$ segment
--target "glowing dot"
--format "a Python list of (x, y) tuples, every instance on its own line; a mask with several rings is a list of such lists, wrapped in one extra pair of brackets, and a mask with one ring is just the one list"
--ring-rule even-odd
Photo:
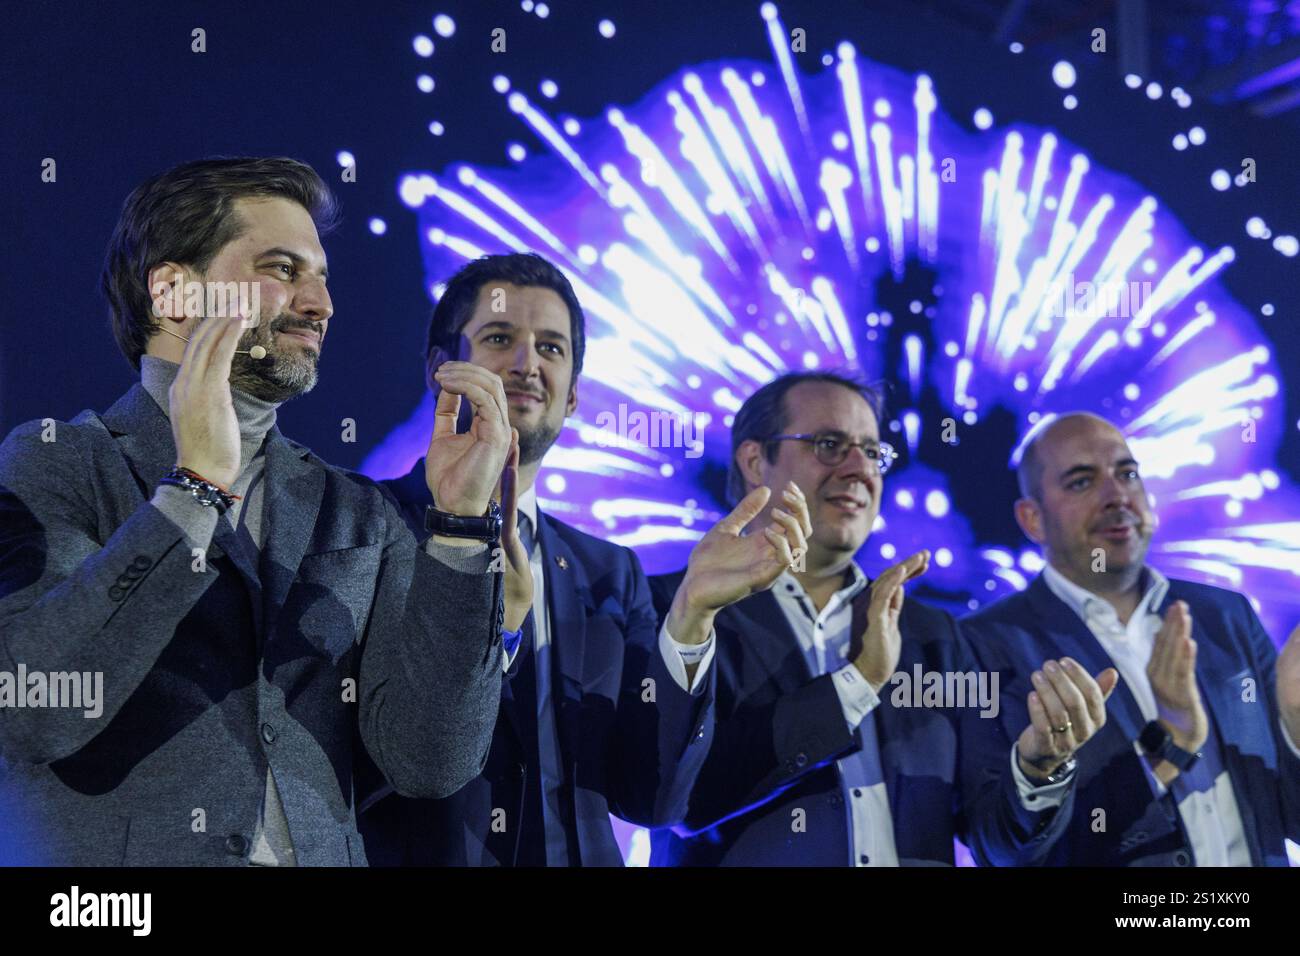
[(896, 549), (894, 545), (890, 543), (886, 543), (881, 546), (880, 551), (881, 557), (887, 560), (892, 560), (896, 554)]
[(435, 49), (433, 41), (427, 35), (416, 35), (413, 40), (413, 47), (415, 52), (422, 57), (428, 57), (432, 55)]
[(1018, 41), (1012, 41), (1009, 46), (1009, 50), (1014, 54), (1020, 54), (1024, 49), (1023, 44)]
[(864, 244), (866, 250), (870, 253), (874, 253), (878, 251), (880, 247), (879, 240), (875, 237), (868, 237)]
[(522, 162), (526, 155), (526, 152), (523, 146), (517, 143), (513, 143), (508, 146), (507, 153), (510, 158), (517, 162)]
[(996, 587), (996, 582), (991, 579), (985, 581), (985, 589), (989, 591), (993, 591)]
[(566, 488), (566, 480), (562, 474), (552, 473), (547, 476), (545, 482), (547, 490), (556, 494), (560, 494), (564, 492)]
[(386, 223), (383, 219), (376, 217), (372, 217), (369, 221), (369, 227), (371, 232), (376, 235), (383, 235), (386, 231), (387, 227)]
[(1187, 136), (1182, 133), (1174, 135), (1172, 142), (1173, 147), (1177, 150), (1180, 151), (1187, 149), (1189, 141)]
[(1225, 191), (1231, 186), (1231, 178), (1225, 170), (1219, 169), (1213, 172), (1211, 176), (1211, 184), (1214, 189), (1218, 191)]
[(615, 24), (610, 19), (602, 19), (598, 25), (598, 30), (601, 36), (607, 39), (612, 38), (616, 32)]
[(1058, 203), (1056, 196), (1049, 196), (1044, 199), (1044, 207), (1049, 210), (1056, 210)]
[(1254, 238), (1262, 238), (1267, 230), (1266, 224), (1261, 218), (1256, 216), (1247, 220), (1246, 227), (1246, 231), (1248, 235)]
[(832, 136), (832, 144), (835, 149), (842, 151), (847, 149), (849, 142), (847, 135), (841, 131), (837, 131)]
[(812, 369), (817, 367), (819, 363), (818, 357), (814, 352), (808, 351), (803, 354), (802, 360), (803, 364), (806, 369)]
[(1275, 310), (1273, 305), (1270, 303), (1266, 303), (1261, 306), (1260, 310), (1261, 314), (1267, 317), (1273, 315)]
[(431, 134), (437, 136), (441, 136), (445, 131), (444, 125), (440, 122), (435, 120), (429, 123), (428, 129)]
[(1130, 401), (1134, 401), (1137, 400), (1140, 394), (1140, 389), (1138, 385), (1134, 384), (1129, 384), (1125, 386), (1123, 393), (1126, 399)]
[(817, 213), (816, 226), (820, 231), (824, 232), (829, 230), (832, 224), (832, 215), (829, 209), (823, 208)]
[(1203, 128), (1194, 125), (1188, 132), (1188, 140), (1192, 145), (1199, 146), (1205, 143), (1206, 139), (1206, 134)]
[(1142, 85), (1142, 78), (1135, 73), (1130, 73), (1124, 77), (1124, 85), (1126, 86), (1131, 90), (1135, 90)]
[(767, 82), (767, 78), (761, 73), (756, 70), (753, 73), (749, 74), (749, 82), (753, 83), (756, 86), (761, 86)]
[(498, 75), (493, 78), (492, 84), (495, 91), (502, 94), (506, 93), (510, 88), (510, 81), (503, 75)]
[(672, 465), (659, 465), (659, 474), (663, 475), (666, 478), (672, 478), (674, 469)]
[(577, 251), (580, 261), (588, 265), (594, 264), (597, 260), (598, 256), (596, 249), (592, 245), (585, 244), (580, 246)]
[(518, 92), (513, 92), (507, 98), (508, 107), (514, 112), (518, 113), (522, 113), (527, 105), (527, 100), (525, 96)]
[(702, 383), (701, 377), (695, 374), (692, 374), (687, 377), (687, 386), (694, 389), (699, 389)]
[(553, 80), (544, 80), (540, 85), (540, 89), (543, 95), (549, 98), (554, 98), (558, 93), (558, 86)]
[(878, 98), (874, 101), (873, 108), (874, 112), (877, 117), (883, 119), (888, 118), (891, 113), (891, 107), (888, 101), (883, 98)]
[(535, 6), (535, 12), (538, 17), (544, 19), (549, 16), (549, 6), (545, 3), (537, 3)]
[(407, 176), (402, 181), (399, 187), (399, 196), (405, 205), (414, 208), (419, 207), (424, 202), (424, 191), (418, 179), (412, 176)]
[(976, 110), (973, 116), (973, 121), (976, 127), (982, 130), (986, 130), (991, 127), (993, 120), (992, 114), (987, 108), (981, 107)]
[(1166, 335), (1167, 330), (1166, 325), (1162, 322), (1157, 322), (1152, 325), (1152, 332), (1155, 337), (1162, 338)]
[(534, 4), (533, 0), (521, 0), (521, 9), (525, 12), (530, 12), (533, 10)]
[(433, 18), (433, 26), (438, 35), (444, 38), (449, 38), (455, 33), (456, 27), (454, 20), (449, 16), (445, 14), (439, 14)]
[(1224, 509), (1227, 515), (1234, 518), (1240, 517), (1243, 511), (1243, 507), (1241, 502), (1236, 500), (1231, 500), (1225, 503)]
[(1160, 98), (1163, 94), (1163, 89), (1159, 83), (1153, 81), (1146, 86), (1146, 94), (1149, 99), (1155, 100)]
[(1015, 390), (1023, 392), (1028, 389), (1028, 381), (1027, 376), (1023, 373), (1018, 373), (1014, 379), (1013, 385)]
[(1280, 480), (1278, 474), (1271, 470), (1266, 469), (1260, 473), (1259, 477), (1263, 486), (1269, 490), (1276, 490), (1280, 484)]
[(802, 259), (809, 261), (814, 257), (814, 250), (810, 247), (805, 247), (802, 251)]
[(1300, 243), (1294, 235), (1282, 235), (1277, 237), (1273, 241), (1273, 246), (1275, 250), (1288, 257), (1295, 257), (1300, 250)]
[(904, 509), (909, 510), (913, 508), (915, 503), (914, 497), (910, 490), (902, 489), (895, 493), (895, 500), (898, 505)]
[(959, 347), (956, 342), (949, 341), (944, 348), (944, 353), (949, 357), (956, 357), (959, 352)]
[(1124, 342), (1132, 348), (1139, 348), (1142, 343), (1142, 338), (1139, 332), (1133, 329), (1128, 329), (1124, 334)]
[(946, 495), (941, 491), (937, 490), (933, 490), (926, 494), (925, 504), (926, 510), (932, 517), (939, 518), (945, 516), (949, 510), (949, 501)]
[(772, 2), (764, 2), (760, 8), (760, 14), (764, 20), (770, 21), (776, 18), (777, 14), (777, 8)]
[(1148, 258), (1143, 261), (1142, 266), (1143, 272), (1147, 274), (1153, 274), (1157, 268), (1157, 264), (1155, 260), (1151, 258)]
[(417, 79), (417, 86), (421, 92), (427, 93), (432, 92), (435, 86), (434, 78), (426, 74), (421, 74)]
[(347, 167), (355, 165), (355, 159), (353, 155), (350, 151), (343, 150), (338, 152), (336, 158), (340, 167)]
[(952, 552), (948, 548), (941, 547), (936, 550), (934, 555), (936, 564), (941, 567), (948, 567), (952, 564), (953, 558)]
[(969, 425), (976, 425), (978, 418), (975, 412), (967, 410), (962, 416), (963, 422)]
[(725, 427), (730, 428), (734, 425), (734, 421), (735, 417), (733, 414), (728, 414), (724, 416), (723, 422)]
[(828, 53), (822, 55), (822, 63), (824, 66), (828, 66), (832, 65), (833, 61), (833, 57)]
[(1077, 97), (1073, 94), (1069, 94), (1063, 98), (1063, 105), (1065, 109), (1072, 110), (1076, 108), (1078, 104)]
[(1075, 83), (1077, 78), (1075, 68), (1068, 62), (1063, 60), (1057, 62), (1052, 69), (1052, 78), (1058, 87), (1065, 89), (1071, 88)]

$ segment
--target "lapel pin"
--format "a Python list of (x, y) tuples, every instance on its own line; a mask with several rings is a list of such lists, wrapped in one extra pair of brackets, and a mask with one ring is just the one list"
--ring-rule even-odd
[(561, 555), (557, 555), (555, 559), (557, 564), (561, 570), (568, 570), (568, 563), (566, 558)]

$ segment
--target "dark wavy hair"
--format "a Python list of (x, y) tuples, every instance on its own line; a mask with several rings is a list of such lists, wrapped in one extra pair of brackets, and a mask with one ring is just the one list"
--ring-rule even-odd
[(152, 311), (152, 298), (146, 281), (150, 270), (165, 261), (187, 264), (202, 272), (225, 245), (240, 236), (246, 226), (233, 207), (236, 200), (247, 197), (281, 197), (296, 202), (308, 211), (322, 237), (334, 229), (339, 221), (339, 206), (328, 186), (310, 166), (288, 157), (262, 158), (235, 157), (206, 159), (178, 165), (149, 179), (128, 195), (109, 243), (101, 277), (101, 287), (109, 302), (112, 331), (122, 353), (137, 370), (150, 338), (158, 331), (159, 323)]
[(485, 255), (466, 264), (449, 281), (431, 316), (425, 352), (426, 366), (430, 363), (436, 349), (453, 359), (458, 355), (458, 337), (471, 317), (481, 289), (490, 282), (506, 283), (521, 287), (538, 287), (550, 289), (558, 294), (567, 307), (570, 315), (573, 368), (571, 382), (576, 381), (582, 369), (585, 349), (585, 317), (572, 286), (559, 268), (543, 257), (534, 253)]

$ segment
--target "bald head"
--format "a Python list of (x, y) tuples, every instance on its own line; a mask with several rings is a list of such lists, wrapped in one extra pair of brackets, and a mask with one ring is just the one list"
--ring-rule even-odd
[(1053, 418), (1029, 433), (1022, 448), (1017, 473), (1019, 490), (1022, 497), (1042, 501), (1044, 471), (1047, 458), (1051, 457), (1051, 451), (1073, 436), (1096, 429), (1111, 432), (1122, 440), (1122, 435), (1114, 425), (1105, 419), (1089, 412), (1073, 412)]

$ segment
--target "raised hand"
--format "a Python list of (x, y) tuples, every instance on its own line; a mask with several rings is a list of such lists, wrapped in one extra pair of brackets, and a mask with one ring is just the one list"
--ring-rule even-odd
[[(439, 510), (463, 516), (480, 516), (485, 513), (493, 491), (501, 478), (511, 443), (511, 433), (504, 390), (500, 377), (486, 369), (464, 362), (449, 361), (440, 366), (434, 376), (440, 386), (435, 415), (435, 424), (426, 458), (426, 483)], [(470, 402), (474, 413), (469, 429), (462, 434), (456, 431), (462, 396)]]
[(1208, 736), (1208, 719), (1201, 700), (1195, 677), (1196, 642), (1192, 638), (1192, 621), (1187, 604), (1177, 600), (1170, 606), (1158, 631), (1147, 667), (1147, 673), (1156, 700), (1158, 719), (1170, 732), (1176, 745), (1187, 752), (1198, 752)]
[(242, 316), (206, 318), (198, 323), (185, 348), (179, 371), (169, 390), (169, 413), (177, 454), (176, 464), (191, 470), (209, 481), (228, 489), (238, 477), (240, 469), (240, 435), (229, 382), (232, 359), (243, 330)]
[(806, 499), (795, 482), (789, 482), (782, 492), (782, 500), (787, 509), (773, 507), (770, 522), (760, 533), (742, 534), (743, 530), (766, 508), (771, 492), (766, 486), (756, 488), (698, 542), (690, 556), (686, 575), (676, 594), (668, 622), (669, 632), (681, 643), (701, 643), (707, 638), (717, 611), (754, 593), (770, 588), (783, 571), (792, 566), (805, 549), (812, 530)]
[(518, 631), (532, 606), (534, 594), (534, 582), (529, 557), (518, 534), (517, 490), (519, 457), (518, 431), (512, 428), (509, 453), (500, 484), (503, 521), (501, 546), (505, 557), (505, 605), (504, 628), (509, 631)]
[(1074, 659), (1067, 657), (1045, 662), (1041, 670), (1035, 671), (1031, 677), (1035, 689), (1028, 694), (1029, 723), (1017, 741), (1020, 770), (1030, 779), (1040, 782), (1066, 761), (1104, 725), (1106, 720), (1105, 702), (1118, 684), (1119, 674), (1115, 668), (1106, 668), (1094, 678)]
[(930, 551), (922, 550), (893, 566), (871, 583), (867, 620), (867, 628), (862, 637), (862, 648), (853, 663), (876, 692), (890, 679), (896, 669), (901, 649), (901, 639), (898, 622), (904, 599), (904, 583), (924, 573), (928, 568)]

